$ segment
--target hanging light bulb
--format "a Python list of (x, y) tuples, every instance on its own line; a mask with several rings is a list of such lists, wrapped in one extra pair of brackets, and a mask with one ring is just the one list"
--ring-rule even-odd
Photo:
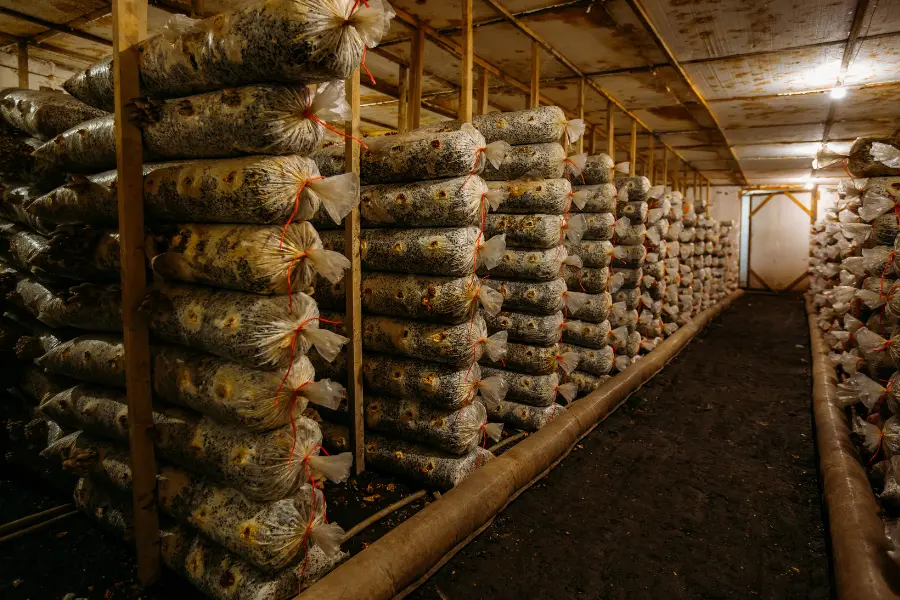
[(833, 99), (838, 100), (846, 97), (847, 93), (847, 89), (841, 86), (837, 86), (830, 91), (830, 97)]

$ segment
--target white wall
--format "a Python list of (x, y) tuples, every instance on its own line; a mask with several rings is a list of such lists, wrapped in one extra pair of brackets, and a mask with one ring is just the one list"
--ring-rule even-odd
[[(34, 58), (29, 58), (29, 89), (49, 88), (62, 90), (61, 86), (74, 72), (62, 68), (55, 64)], [(0, 52), (0, 88), (13, 87), (18, 87), (18, 78), (17, 57), (15, 53)]]

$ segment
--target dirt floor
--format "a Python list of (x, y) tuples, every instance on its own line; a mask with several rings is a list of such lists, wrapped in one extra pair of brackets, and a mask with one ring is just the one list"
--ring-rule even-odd
[(591, 434), (557, 469), (519, 498), (483, 533), (413, 595), (417, 600), (510, 599), (770, 599), (827, 599), (830, 594), (829, 560), (818, 489), (811, 411), (811, 378), (807, 322), (801, 297), (746, 294), (721, 316), (671, 364)]

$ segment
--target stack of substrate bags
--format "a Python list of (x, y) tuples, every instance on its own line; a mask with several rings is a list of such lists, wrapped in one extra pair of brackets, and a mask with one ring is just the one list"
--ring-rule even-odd
[[(489, 437), (498, 438), (503, 425), (489, 424), (486, 405), (503, 400), (507, 385), (498, 377), (485, 376), (477, 362), (486, 354), (500, 361), (506, 353), (506, 333), (488, 333), (488, 321), (500, 313), (503, 297), (484, 283), (476, 271), (494, 269), (505, 253), (504, 235), (489, 236), (481, 225), (487, 220), (488, 189), (481, 175), (491, 161), (500, 164), (509, 146), (503, 142), (488, 142), (470, 123), (455, 127), (417, 130), (403, 135), (365, 138), (361, 158), (361, 228), (363, 368), (367, 458), (374, 468), (402, 475), (443, 490), (452, 487), (493, 456), (483, 448)], [(340, 411), (321, 415), (333, 423), (323, 424), (326, 446), (345, 447), (349, 435), (339, 421), (347, 417)], [(346, 301), (344, 287), (320, 283), (315, 294), (321, 304), (342, 312)], [(323, 232), (324, 247), (342, 251), (346, 237), (343, 231)], [(335, 375), (346, 371), (346, 357), (342, 356), (329, 367)], [(329, 321), (343, 322), (343, 312), (325, 313)], [(333, 156), (331, 169), (342, 169), (339, 157)], [(334, 325), (336, 331), (346, 331), (345, 325)], [(314, 357), (317, 368), (324, 361)]]
[[(0, 91), (0, 230), (0, 290), (0, 351), (3, 356), (1, 377), (6, 396), (0, 416), (5, 432), (2, 447), (2, 462), (9, 468), (38, 476), (57, 490), (71, 492), (73, 480), (60, 475), (58, 465), (38, 455), (44, 448), (64, 433), (57, 423), (42, 415), (37, 409), (44, 397), (62, 390), (66, 382), (47, 376), (31, 364), (32, 359), (72, 336), (71, 331), (42, 324), (23, 306), (22, 299), (15, 291), (17, 284), (27, 276), (49, 278), (38, 263), (32, 264), (32, 260), (46, 252), (49, 235), (54, 226), (33, 216), (24, 209), (32, 201), (64, 180), (66, 175), (49, 163), (32, 155), (33, 150), (45, 142), (84, 120), (103, 115), (104, 111), (93, 108), (64, 93), (8, 88)], [(33, 288), (41, 285), (33, 279)]]
[[(358, 182), (353, 175), (324, 179), (308, 157), (321, 143), (328, 121), (342, 116), (346, 104), (342, 84), (387, 29), (392, 13), (380, 0), (360, 3), (311, 0), (253, 5), (144, 40), (138, 53), (142, 90), (152, 98), (136, 102), (134, 117), (141, 129), (146, 161), (177, 161), (145, 165), (144, 194), (148, 258), (157, 280), (143, 306), (150, 324), (152, 385), (160, 404), (154, 408), (154, 439), (160, 461), (158, 502), (165, 517), (160, 541), (163, 561), (211, 598), (286, 599), (325, 573), (345, 556), (339, 547), (342, 530), (327, 523), (319, 479), (342, 480), (349, 472), (350, 456), (320, 457), (322, 434), (315, 422), (300, 415), (310, 400), (334, 407), (344, 393), (340, 385), (316, 378), (307, 354), (314, 346), (320, 355), (333, 358), (347, 339), (319, 327), (319, 309), (309, 293), (319, 275), (338, 282), (349, 263), (343, 256), (326, 251), (308, 219), (322, 206), (337, 222), (358, 202)], [(19, 282), (16, 291), (40, 319), (96, 332), (121, 331), (120, 297), (115, 282), (119, 271), (115, 172), (87, 175), (116, 165), (112, 115), (77, 125), (37, 149), (35, 155), (79, 176), (28, 205), (28, 213), (65, 226), (53, 234), (46, 257), (54, 274), (89, 281), (62, 295)], [(118, 335), (97, 332), (59, 345), (37, 360), (41, 368), (84, 381), (42, 402), (42, 412), (79, 431), (49, 447), (82, 475), (74, 496), (77, 505), (127, 537), (130, 531), (130, 476), (123, 348)], [(68, 80), (66, 89), (89, 104), (106, 108), (113, 104), (111, 60), (107, 59)], [(241, 47), (240, 57), (220, 49)], [(319, 84), (315, 95), (306, 85)]]
[[(669, 243), (667, 237), (670, 228), (669, 215), (671, 211), (671, 200), (663, 186), (654, 186), (648, 195), (648, 212), (645, 243), (647, 254), (644, 264), (640, 288), (641, 292), (638, 325), (638, 331), (641, 336), (640, 350), (642, 354), (649, 353), (661, 342), (665, 333), (663, 315), (667, 284), (666, 262), (670, 257)], [(679, 247), (675, 245), (672, 249), (676, 253)]]
[(593, 305), (589, 297), (567, 286), (562, 267), (578, 260), (570, 255), (566, 244), (590, 243), (581, 241), (587, 227), (585, 217), (571, 213), (574, 194), (566, 175), (580, 182), (580, 174), (587, 170), (584, 156), (566, 157), (566, 143), (576, 141), (583, 131), (582, 121), (568, 121), (560, 107), (549, 106), (510, 113), (491, 113), (474, 119), (473, 123), (489, 140), (503, 140), (511, 145), (508, 155), (498, 167), (488, 166), (483, 174), (494, 198), (486, 226), (489, 235), (505, 235), (507, 248), (500, 263), (483, 282), (503, 295), (503, 311), (487, 318), (489, 331), (506, 331), (510, 345), (503, 360), (481, 359), (484, 374), (502, 377), (508, 388), (506, 399), (489, 407), (489, 415), (513, 428), (535, 431), (546, 425), (562, 410), (557, 401), (561, 397), (568, 402), (575, 398), (579, 386), (567, 380), (579, 359), (561, 346), (562, 336), (575, 324), (586, 335), (606, 335), (600, 331), (585, 331), (594, 324), (582, 323), (577, 319), (605, 309)]
[(663, 195), (669, 202), (669, 208), (666, 218), (668, 222), (668, 229), (665, 236), (667, 253), (664, 263), (664, 277), (665, 287), (662, 307), (663, 335), (667, 337), (673, 334), (681, 326), (677, 323), (680, 314), (679, 297), (679, 288), (682, 276), (681, 267), (682, 262), (680, 237), (683, 227), (683, 197), (680, 191), (667, 191)]
[(725, 294), (727, 295), (737, 290), (739, 286), (740, 271), (739, 268), (739, 239), (738, 235), (739, 231), (737, 225), (732, 219), (728, 221), (721, 221), (721, 226), (720, 230), (722, 243), (722, 264), (724, 271), (724, 276)]
[[(900, 362), (900, 339), (897, 327), (900, 305), (897, 300), (899, 270), (895, 259), (900, 223), (895, 196), (900, 187), (900, 139), (860, 139), (855, 143), (845, 164), (852, 175), (869, 179), (841, 182), (839, 203), (814, 230), (811, 246), (814, 272), (815, 302), (839, 381), (837, 399), (852, 420), (853, 438), (859, 448), (883, 519), (896, 519), (900, 505), (900, 433), (900, 401), (897, 366)], [(886, 535), (895, 554), (898, 546), (897, 521), (886, 521)], [(835, 278), (827, 268), (833, 254), (843, 257), (839, 274)], [(828, 249), (840, 246), (831, 240), (837, 235), (849, 242), (849, 249), (842, 243), (837, 252)]]
[(638, 329), (641, 300), (641, 284), (644, 274), (643, 269), (648, 252), (644, 244), (646, 237), (651, 185), (648, 178), (642, 176), (616, 177), (615, 183), (617, 191), (617, 219), (614, 233), (612, 254), (610, 260), (610, 287), (613, 303), (610, 313), (610, 321), (612, 345), (615, 352), (614, 369), (620, 372), (630, 366), (639, 355), (642, 337)]
[(570, 254), (578, 257), (579, 261), (569, 260), (564, 267), (565, 278), (571, 295), (580, 293), (587, 298), (580, 306), (569, 307), (568, 319), (563, 330), (563, 352), (574, 352), (579, 356), (578, 367), (571, 374), (571, 380), (578, 385), (579, 395), (587, 394), (597, 388), (609, 377), (614, 361), (609, 315), (612, 305), (612, 296), (608, 290), (612, 242), (615, 227), (616, 189), (612, 181), (613, 161), (606, 153), (588, 157), (581, 175), (576, 178), (569, 210), (571, 215), (581, 215), (586, 226), (581, 242), (569, 242), (567, 249)]
[(694, 265), (694, 257), (703, 251), (695, 242), (695, 238), (700, 234), (696, 231), (698, 218), (692, 202), (683, 197), (682, 202), (682, 226), (679, 232), (679, 239), (680, 275), (678, 300), (679, 304), (679, 315), (676, 322), (679, 326), (686, 325), (699, 310), (699, 305), (695, 302), (694, 293), (695, 278)]

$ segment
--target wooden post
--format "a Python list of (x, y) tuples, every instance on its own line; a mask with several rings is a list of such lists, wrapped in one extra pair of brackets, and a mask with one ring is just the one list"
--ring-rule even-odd
[[(576, 110), (577, 118), (584, 121), (585, 105), (585, 79), (583, 76), (578, 83), (578, 101)], [(584, 136), (588, 133), (586, 128), (584, 134), (578, 139), (576, 149), (576, 154), (584, 153)]]
[(142, 132), (128, 118), (133, 110), (133, 100), (140, 97), (137, 44), (147, 36), (147, 0), (114, 0), (112, 4), (113, 24), (114, 90), (117, 180), (124, 355), (134, 514), (134, 532), (139, 580), (145, 586), (154, 582), (160, 574), (159, 535), (156, 488), (157, 471), (154, 450), (149, 336), (147, 317), (138, 310), (146, 295), (146, 263), (144, 245)]
[(587, 150), (589, 155), (595, 155), (596, 151), (596, 126), (591, 126), (590, 128), (586, 128), (585, 133), (589, 135), (588, 140), (588, 148)]
[(191, 17), (193, 18), (202, 19), (205, 11), (204, 8), (205, 0), (191, 0)]
[(461, 0), (462, 47), (458, 115), (458, 119), (463, 122), (471, 122), (473, 114), (473, 71), (474, 49), (474, 38), (472, 8), (472, 0)]
[(652, 186), (656, 184), (655, 169), (655, 138), (651, 133), (649, 144), (648, 170), (649, 174), (649, 178)]
[(399, 65), (398, 101), (398, 132), (402, 134), (408, 132), (409, 128), (408, 124), (409, 113), (408, 115), (409, 93), (409, 68), (405, 65)]
[[(346, 304), (345, 328), (350, 338), (347, 348), (347, 363), (348, 373), (347, 392), (349, 421), (350, 447), (354, 461), (354, 473), (358, 475), (365, 470), (364, 411), (362, 370), (361, 283), (360, 222), (359, 209), (357, 205), (345, 218), (345, 253), (351, 265), (345, 276)], [(346, 123), (345, 134), (360, 139), (360, 70), (358, 66), (345, 85), (347, 101), (351, 109), (351, 119)], [(360, 174), (360, 145), (348, 137), (345, 141), (345, 172)]]
[(700, 192), (698, 175), (697, 171), (694, 171), (693, 176), (693, 194), (695, 199), (695, 203), (699, 204), (702, 199)]
[(668, 162), (669, 158), (668, 153), (668, 146), (664, 145), (663, 148), (663, 154), (662, 177), (662, 184), (664, 187), (668, 185), (669, 174), (668, 173)]
[(820, 196), (820, 189), (818, 185), (816, 185), (812, 194), (811, 195), (810, 220), (811, 224), (815, 224), (817, 218), (818, 208), (818, 204)]
[(613, 102), (607, 102), (606, 115), (607, 139), (607, 153), (615, 164), (615, 136), (614, 113), (615, 108)]
[(424, 69), (425, 31), (420, 29), (416, 29), (411, 41), (410, 80), (410, 84), (408, 106), (408, 115), (407, 124), (410, 130), (414, 130), (420, 128), (421, 118), (422, 90)]
[[(686, 200), (687, 197), (688, 186), (687, 177), (687, 172), (688, 168), (686, 162), (682, 162), (682, 171), (681, 182), (682, 192)], [(691, 198), (692, 203), (696, 204), (696, 198)]]
[(630, 164), (630, 176), (636, 176), (637, 148), (637, 122), (633, 120), (631, 122), (630, 150), (629, 158)]
[(530, 94), (528, 104), (528, 108), (538, 108), (540, 104), (540, 47), (537, 42), (533, 42), (531, 56), (531, 81)]
[(706, 179), (706, 196), (707, 216), (709, 216), (709, 211), (711, 207), (711, 183), (709, 179)]
[(476, 113), (479, 115), (486, 115), (489, 111), (489, 94), (490, 74), (487, 69), (482, 69), (477, 90), (476, 107)]
[(20, 88), (27, 89), (29, 88), (29, 78), (28, 65), (29, 61), (28, 56), (28, 49), (27, 40), (20, 40), (17, 45), (17, 55), (18, 61), (17, 65), (18, 69), (18, 85)]

